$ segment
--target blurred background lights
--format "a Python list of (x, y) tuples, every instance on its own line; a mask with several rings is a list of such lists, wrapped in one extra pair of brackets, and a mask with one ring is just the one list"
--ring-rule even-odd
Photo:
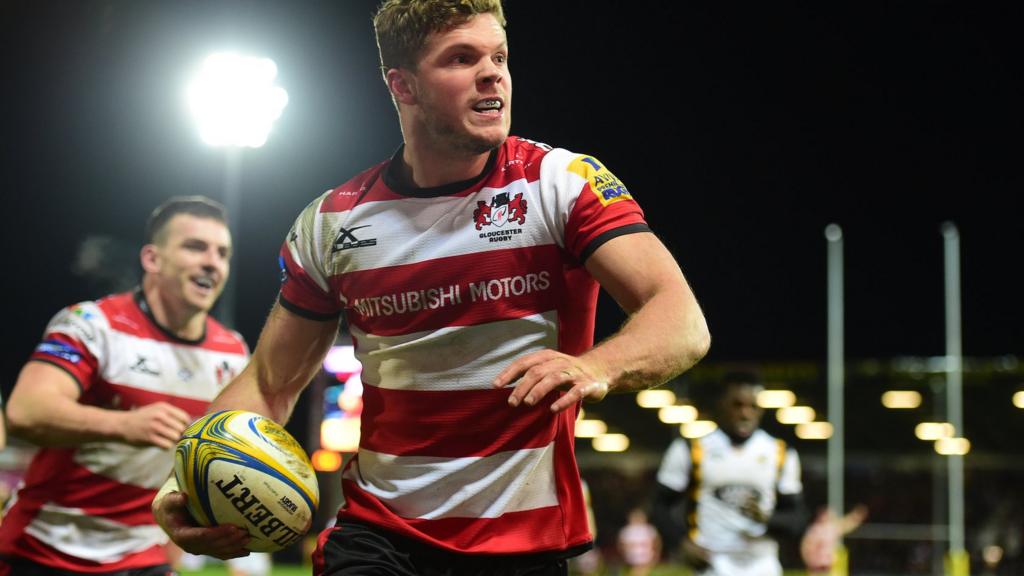
[(779, 422), (785, 424), (800, 424), (813, 422), (816, 416), (816, 412), (813, 408), (806, 406), (790, 406), (781, 408), (777, 411), (776, 416)]
[(1024, 389), (1015, 393), (1013, 397), (1013, 403), (1016, 407), (1024, 409)]
[(970, 450), (970, 442), (965, 438), (956, 437), (958, 438), (940, 438), (935, 441), (934, 447), (936, 452), (942, 455), (966, 455)]
[(831, 423), (823, 421), (817, 421), (798, 424), (795, 429), (796, 437), (807, 440), (822, 440), (830, 438), (833, 432), (833, 427)]
[(347, 375), (361, 372), (361, 365), (355, 357), (353, 346), (347, 345), (336, 345), (331, 348), (325, 358), (323, 365), (324, 369), (330, 373)]
[(273, 83), (277, 74), (277, 67), (272, 59), (248, 57), (232, 53), (218, 53), (210, 56), (203, 62), (197, 75), (187, 89), (188, 105), (199, 127), (200, 135), (204, 142), (212, 146), (261, 147), (266, 141), (273, 122), (279, 118), (288, 101), (287, 91)]
[(358, 447), (360, 435), (360, 420), (356, 418), (326, 418), (321, 423), (321, 448), (336, 452), (355, 452)]
[(757, 405), (763, 408), (780, 408), (794, 406), (796, 399), (795, 395), (792, 391), (786, 390), (762, 390), (757, 395)]
[(949, 438), (953, 436), (955, 429), (951, 423), (941, 422), (922, 422), (915, 427), (915, 434), (918, 439), (929, 441), (944, 438)]
[(626, 435), (614, 433), (615, 434), (603, 434), (593, 438), (593, 447), (596, 451), (603, 452), (622, 452), (629, 448), (629, 439)]
[(583, 438), (593, 438), (605, 433), (607, 430), (607, 425), (603, 421), (596, 419), (585, 419), (576, 423), (575, 430), (575, 436)]
[(672, 406), (666, 406), (659, 409), (658, 416), (660, 421), (667, 424), (678, 424), (696, 421), (699, 413), (695, 407), (687, 405), (674, 405)]
[(884, 392), (881, 399), (883, 404), (886, 408), (895, 409), (911, 409), (919, 407), (922, 401), (921, 394), (916, 391), (894, 390)]
[(706, 420), (696, 420), (696, 421), (685, 423), (680, 426), (680, 433), (683, 437), (691, 439), (703, 437), (716, 429), (717, 425), (714, 421)]
[(646, 408), (660, 408), (673, 405), (676, 400), (676, 396), (671, 390), (659, 389), (654, 389), (650, 390), (643, 390), (637, 393), (636, 400), (639, 406)]
[(321, 449), (315, 451), (311, 457), (311, 461), (315, 470), (322, 472), (332, 472), (340, 468), (342, 461), (341, 454), (328, 450)]

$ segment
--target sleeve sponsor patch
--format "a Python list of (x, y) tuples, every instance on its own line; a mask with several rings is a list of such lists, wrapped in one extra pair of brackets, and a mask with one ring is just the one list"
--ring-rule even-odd
[(78, 349), (71, 345), (61, 341), (52, 339), (41, 342), (36, 348), (36, 352), (62, 359), (73, 364), (79, 363), (83, 357), (82, 353)]
[(584, 178), (589, 184), (591, 189), (603, 206), (623, 200), (634, 200), (629, 192), (619, 179), (593, 157), (583, 155), (576, 158), (569, 164), (568, 170)]

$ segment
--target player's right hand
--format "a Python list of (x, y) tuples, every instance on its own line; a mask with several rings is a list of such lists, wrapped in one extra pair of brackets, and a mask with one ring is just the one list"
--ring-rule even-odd
[(707, 568), (710, 564), (710, 552), (705, 548), (694, 543), (689, 537), (682, 539), (681, 548), (682, 558), (685, 564), (698, 571)]
[(175, 446), (180, 437), (191, 421), (190, 415), (180, 408), (166, 402), (155, 402), (132, 410), (120, 412), (120, 434), (126, 443), (143, 446), (150, 445), (162, 448), (170, 448)]
[(207, 555), (224, 560), (248, 555), (250, 551), (244, 547), (250, 542), (250, 536), (245, 529), (228, 524), (211, 527), (198, 527), (186, 508), (186, 496), (183, 492), (172, 491), (160, 496), (153, 502), (152, 511), (157, 522), (169, 536), (172, 541), (187, 552), (198, 555)]

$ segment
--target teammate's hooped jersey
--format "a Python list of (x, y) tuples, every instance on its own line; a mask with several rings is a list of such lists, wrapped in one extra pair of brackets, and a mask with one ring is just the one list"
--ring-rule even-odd
[(802, 490), (799, 459), (795, 450), (786, 447), (784, 442), (759, 429), (743, 444), (735, 446), (724, 432), (717, 430), (690, 443), (682, 439), (675, 440), (666, 453), (657, 475), (658, 483), (678, 492), (690, 489), (695, 511), (691, 508), (690, 536), (695, 543), (712, 551), (722, 553), (741, 552), (749, 554), (762, 553), (777, 558), (777, 544), (766, 535), (766, 524), (755, 520), (740, 511), (748, 499), (755, 499), (762, 512), (769, 516), (775, 508), (777, 494), (799, 494)]
[(551, 394), (533, 407), (510, 408), (506, 402), (511, 389), (493, 390), (491, 382), (513, 359), (547, 347), (576, 355), (592, 347), (597, 285), (582, 266), (587, 257), (605, 241), (619, 235), (647, 230), (641, 210), (618, 179), (594, 158), (510, 137), (491, 157), (479, 178), (432, 189), (404, 189), (383, 162), (317, 199), (299, 216), (281, 251), (284, 281), (279, 302), (300, 316), (325, 319), (345, 313), (363, 369), (364, 400), (360, 450), (342, 476), (347, 503), (338, 517), (366, 521), (448, 550), (475, 553), (523, 553), (566, 550), (590, 542), (573, 450), (574, 411), (553, 415), (548, 408), (559, 394)]
[[(22, 556), (37, 563), (75, 572), (108, 572), (167, 563), (163, 545), (168, 538), (154, 520), (149, 506), (173, 466), (173, 449), (131, 446), (123, 443), (98, 441), (67, 448), (42, 448), (36, 454), (0, 525), (0, 554)], [(65, 308), (53, 318), (31, 359), (51, 364), (68, 372), (81, 386), (80, 403), (111, 409), (129, 410), (160, 401), (175, 405), (196, 418), (203, 414), (212, 398), (244, 367), (249, 353), (240, 336), (209, 318), (202, 340), (191, 342), (174, 337), (155, 324), (140, 294), (125, 293)]]

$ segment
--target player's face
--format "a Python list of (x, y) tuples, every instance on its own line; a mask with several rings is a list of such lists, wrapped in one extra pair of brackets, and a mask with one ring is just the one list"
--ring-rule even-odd
[(511, 77), (507, 62), (508, 50), (505, 32), (492, 14), (479, 14), (460, 26), (428, 36), (417, 70), (410, 77), (416, 101), (412, 109), (424, 135), (435, 145), (458, 153), (481, 154), (499, 147), (508, 136), (511, 118)]
[(204, 218), (186, 214), (177, 214), (170, 219), (165, 226), (163, 242), (156, 244), (156, 272), (162, 297), (196, 311), (206, 312), (210, 310), (223, 290), (230, 271), (229, 260), (232, 248), (230, 232), (223, 223), (211, 218)]
[(759, 426), (764, 411), (756, 404), (757, 388), (751, 385), (741, 384), (737, 385), (730, 385), (726, 390), (719, 406), (719, 424), (727, 434), (734, 437), (743, 438), (749, 437)]

